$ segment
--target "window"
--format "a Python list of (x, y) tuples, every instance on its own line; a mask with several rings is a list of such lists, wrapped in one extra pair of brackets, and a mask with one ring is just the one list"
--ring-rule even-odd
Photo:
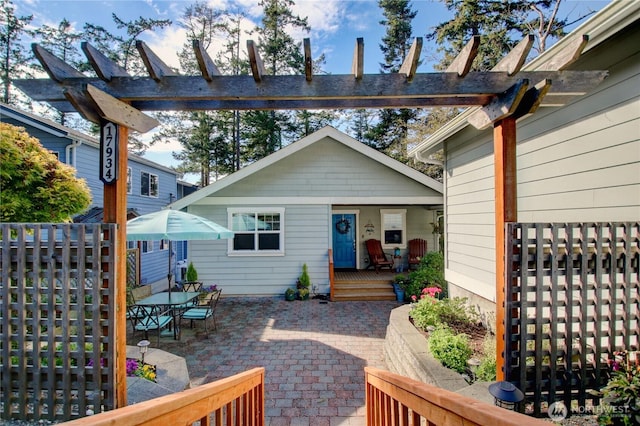
[(128, 167), (127, 170), (127, 185), (126, 190), (127, 188), (127, 194), (131, 194), (132, 192), (132, 171), (131, 167)]
[(141, 172), (141, 195), (146, 196), (154, 197), (158, 197), (158, 176), (147, 172)]
[(164, 240), (160, 240), (160, 250), (168, 250), (169, 248), (169, 240), (163, 239)]
[(233, 239), (229, 241), (229, 251), (231, 254), (262, 255), (280, 255), (284, 254), (284, 208), (261, 208), (259, 209), (228, 209), (228, 219), (229, 227), (235, 234)]
[(153, 252), (153, 241), (142, 241), (142, 253), (149, 253)]
[(382, 241), (383, 248), (406, 248), (406, 210), (402, 209), (390, 210), (381, 209)]

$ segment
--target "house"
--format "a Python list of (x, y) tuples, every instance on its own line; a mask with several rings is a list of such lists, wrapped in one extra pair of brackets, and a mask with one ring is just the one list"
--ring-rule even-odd
[(442, 204), (442, 184), (330, 127), (326, 127), (172, 204), (169, 208), (180, 209), (208, 218), (234, 231), (236, 236), (230, 240), (189, 242), (189, 261), (193, 262), (201, 279), (206, 283), (222, 285), (226, 295), (281, 295), (287, 287), (294, 286), (306, 262), (315, 292), (321, 294), (329, 293), (329, 251), (332, 250), (335, 269), (363, 270), (370, 265), (364, 242), (369, 239), (380, 239), (386, 252), (391, 253), (398, 249), (406, 265), (407, 240), (418, 237), (426, 239), (429, 250), (437, 246), (437, 236), (432, 232)]
[[(6, 104), (0, 103), (0, 121), (24, 128), (30, 135), (40, 140), (41, 144), (56, 155), (60, 161), (75, 168), (77, 177), (85, 179), (91, 192), (92, 204), (88, 210), (75, 218), (75, 222), (102, 222), (103, 184), (99, 177), (98, 168), (100, 153), (98, 140), (80, 132)], [(178, 182), (176, 171), (136, 155), (129, 155), (128, 166), (126, 173), (128, 188), (127, 204), (129, 218), (159, 210), (165, 207), (181, 195), (194, 192), (193, 184)], [(158, 288), (166, 289), (167, 270), (169, 250), (166, 242), (156, 241), (130, 242), (130, 248), (139, 248), (141, 266), (139, 278), (141, 284), (149, 284), (158, 283)], [(173, 246), (178, 255), (173, 257), (179, 261), (187, 255), (180, 241)]]
[[(609, 70), (609, 76), (596, 88), (561, 107), (540, 108), (536, 113), (517, 122), (516, 172), (517, 188), (517, 217), (519, 222), (575, 222), (638, 221), (640, 217), (640, 42), (640, 2), (617, 1), (610, 4), (570, 34), (525, 66), (522, 70), (535, 71), (549, 61), (566, 53), (571, 42), (584, 34), (589, 35), (589, 40), (580, 58), (569, 66), (569, 70)], [(492, 129), (477, 130), (466, 121), (479, 108), (470, 108), (445, 125), (409, 153), (419, 159), (443, 148), (445, 155), (444, 167), (445, 255), (445, 275), (451, 295), (468, 297), (484, 311), (496, 311), (496, 263), (494, 187), (494, 157)]]

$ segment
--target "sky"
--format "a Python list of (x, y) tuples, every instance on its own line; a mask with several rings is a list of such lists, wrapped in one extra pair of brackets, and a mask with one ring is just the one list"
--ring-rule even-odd
[[(302, 38), (310, 38), (313, 58), (325, 54), (324, 70), (333, 74), (350, 74), (355, 43), (358, 37), (364, 37), (364, 73), (378, 73), (382, 56), (379, 45), (386, 29), (380, 23), (383, 17), (377, 0), (296, 0), (292, 11), (302, 17), (307, 17), (312, 32), (292, 35), (295, 40), (302, 42)], [(186, 7), (195, 2), (191, 0), (13, 0), (17, 16), (34, 15), (32, 25), (38, 27), (45, 24), (56, 28), (61, 20), (66, 18), (78, 33), (86, 23), (100, 25), (116, 34), (122, 34), (115, 27), (112, 17), (113, 12), (124, 21), (134, 20), (140, 17), (156, 19), (169, 19), (174, 22), (172, 26), (153, 33), (145, 33), (141, 38), (164, 62), (173, 67), (178, 67), (177, 53), (186, 41), (184, 31), (178, 24)], [(418, 13), (412, 23), (413, 35), (425, 37), (438, 24), (451, 18), (452, 14), (440, 0), (413, 0), (410, 6)], [(260, 23), (262, 11), (257, 0), (202, 0), (214, 7), (224, 8), (232, 3), (246, 13), (247, 19), (243, 26), (245, 30), (250, 30)], [(574, 20), (592, 10), (599, 10), (610, 1), (590, 0), (563, 0), (559, 16)], [(181, 149), (178, 143), (155, 144), (148, 150), (144, 157), (165, 165), (177, 165), (170, 152)], [(425, 40), (421, 56), (423, 62), (417, 72), (431, 72), (439, 57), (437, 49), (433, 43)], [(216, 52), (209, 51), (213, 58)]]

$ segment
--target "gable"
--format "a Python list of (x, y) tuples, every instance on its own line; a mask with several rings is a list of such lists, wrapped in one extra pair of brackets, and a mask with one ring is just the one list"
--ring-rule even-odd
[(274, 196), (283, 197), (345, 197), (354, 196), (359, 197), (378, 196), (441, 196), (438, 192), (360, 153), (331, 138), (327, 137), (295, 153), (266, 168), (262, 169), (215, 193), (215, 197), (231, 197), (235, 196), (252, 197)]

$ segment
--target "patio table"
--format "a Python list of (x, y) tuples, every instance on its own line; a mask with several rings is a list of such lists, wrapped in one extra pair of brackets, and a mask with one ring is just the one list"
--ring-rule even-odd
[(174, 325), (174, 340), (180, 340), (180, 329), (179, 322), (175, 319), (180, 316), (176, 311), (178, 307), (183, 306), (198, 298), (200, 294), (199, 292), (160, 292), (140, 300), (136, 301), (136, 305), (149, 307), (150, 306), (161, 306), (167, 309), (170, 309), (172, 313)]

